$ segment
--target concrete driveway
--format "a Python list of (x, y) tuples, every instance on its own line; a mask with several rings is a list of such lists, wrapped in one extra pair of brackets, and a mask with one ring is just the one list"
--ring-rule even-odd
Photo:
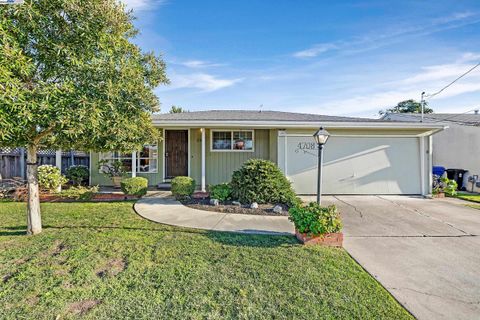
[(335, 203), (341, 211), (344, 223), (345, 248), (361, 265), (381, 283), (415, 316), (420, 319), (480, 319), (480, 210), (465, 207), (463, 201), (452, 199), (424, 199), (416, 197), (392, 196), (337, 196), (324, 198), (324, 204)]

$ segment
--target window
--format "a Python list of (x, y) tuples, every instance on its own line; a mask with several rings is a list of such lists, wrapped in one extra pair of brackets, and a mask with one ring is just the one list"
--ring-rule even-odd
[[(158, 147), (155, 145), (145, 145), (137, 154), (137, 158), (136, 173), (157, 173), (158, 155)], [(103, 160), (107, 160), (112, 161), (120, 160), (128, 173), (132, 171), (132, 153), (118, 152), (108, 152), (106, 153), (101, 153), (99, 157)]]
[(158, 154), (158, 149), (156, 145), (145, 145), (141, 151), (137, 153), (137, 172), (150, 172), (155, 173), (157, 172)]
[(211, 151), (248, 151), (253, 152), (254, 148), (254, 134), (253, 130), (242, 130), (240, 131), (212, 131), (211, 140)]

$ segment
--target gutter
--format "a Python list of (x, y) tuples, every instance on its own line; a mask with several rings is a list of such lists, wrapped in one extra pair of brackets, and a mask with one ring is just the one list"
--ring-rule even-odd
[(321, 126), (328, 128), (340, 128), (349, 129), (353, 128), (364, 129), (425, 129), (433, 132), (434, 133), (448, 128), (448, 126), (440, 124), (412, 122), (330, 122), (310, 121), (306, 122), (298, 121), (244, 121), (232, 120), (222, 121), (184, 120), (153, 120), (152, 122), (154, 126), (175, 127), (194, 127), (223, 128), (227, 127), (248, 128), (308, 128), (315, 129)]

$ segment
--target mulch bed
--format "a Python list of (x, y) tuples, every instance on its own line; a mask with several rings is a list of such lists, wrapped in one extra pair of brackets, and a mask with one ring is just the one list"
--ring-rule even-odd
[(288, 209), (286, 206), (282, 206), (284, 210), (278, 214), (272, 211), (274, 204), (259, 204), (257, 209), (253, 209), (248, 206), (250, 205), (241, 205), (243, 206), (233, 205), (231, 202), (221, 203), (217, 206), (210, 205), (210, 199), (190, 199), (181, 201), (183, 205), (192, 208), (200, 210), (218, 212), (224, 213), (241, 214), (261, 215), (276, 216), (288, 216)]

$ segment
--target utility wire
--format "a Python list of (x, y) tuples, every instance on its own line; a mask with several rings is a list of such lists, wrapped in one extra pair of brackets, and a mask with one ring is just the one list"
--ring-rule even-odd
[(478, 63), (470, 69), (461, 75), (444, 87), (438, 91), (432, 94), (428, 94), (425, 98), (431, 98), (439, 94), (449, 87), (462, 78), (471, 72), (475, 69), (480, 66), (480, 62)]

